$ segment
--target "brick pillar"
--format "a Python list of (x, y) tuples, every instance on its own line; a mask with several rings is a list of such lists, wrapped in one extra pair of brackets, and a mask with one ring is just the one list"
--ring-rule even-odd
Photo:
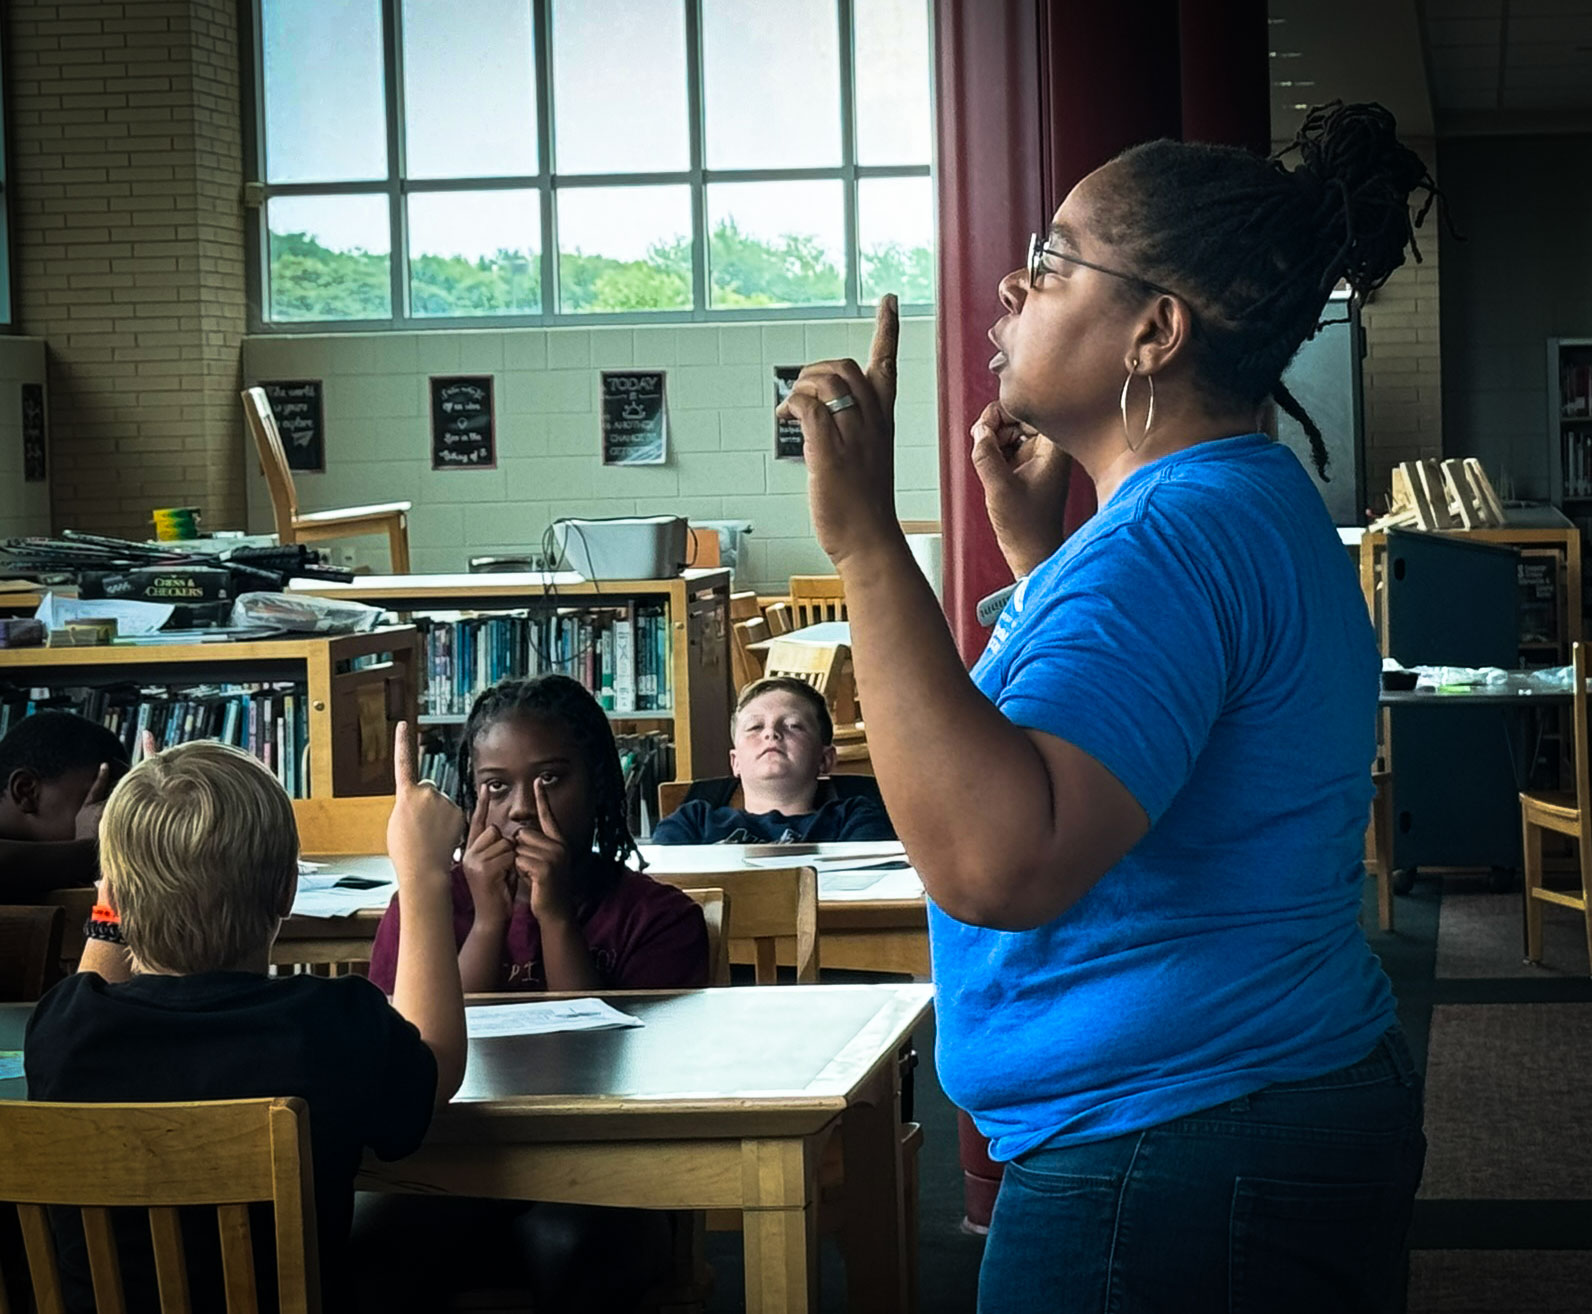
[(210, 529), (244, 526), (243, 443), (238, 391), (245, 304), (240, 51), (236, 0), (12, 0), (8, 8), (12, 153), (11, 174), (16, 316), (22, 331), (48, 341), (54, 525), (144, 538), (155, 506), (198, 505)]

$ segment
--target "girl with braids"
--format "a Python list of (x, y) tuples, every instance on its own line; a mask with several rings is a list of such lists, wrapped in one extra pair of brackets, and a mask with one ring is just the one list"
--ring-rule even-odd
[[(1383, 283), (1413, 246), (1410, 193), (1436, 191), (1380, 106), (1336, 105), (1311, 113), (1293, 146), (1297, 168), (1231, 148), (1157, 141), (1131, 149), (1080, 181), (998, 290), (1005, 312), (991, 330), (1000, 397), (974, 423), (972, 455), (998, 542), (1019, 583), (970, 678), (895, 519), (891, 449), (897, 316), (885, 298), (868, 367), (835, 360), (808, 366), (781, 410), (802, 424), (815, 531), (843, 580), (874, 768), (889, 811), (929, 894), (941, 1079), (1007, 1164), (981, 1269), (981, 1311), (1375, 1311), (1390, 1296), (1424, 1158), (1421, 1086), (1397, 1023), (1390, 986), (1359, 928), (1379, 659), (1365, 607), (1323, 502), (1293, 454), (1256, 429), (1267, 398), (1299, 416), (1279, 377), (1341, 279), (1360, 295)], [(1099, 512), (1063, 543), (1062, 514), (1073, 462), (1095, 483)]]
[[(623, 865), (637, 852), (625, 820), (623, 775), (608, 717), (580, 683), (561, 674), (501, 683), (475, 698), (459, 750), (460, 804), (470, 818), (465, 846), (451, 872), (454, 933), (465, 992), (663, 988), (706, 985), (709, 973), (706, 929), (700, 909), (686, 894)], [(496, 1286), (531, 1287), (537, 1309), (627, 1313), (669, 1266), (671, 1237), (668, 1215), (654, 1211), (566, 1204), (358, 1193), (352, 1243), (364, 1309), (445, 1310), (454, 1294)], [(401, 932), (396, 899), (383, 919), (373, 946), (370, 979), (390, 994)]]
[[(461, 975), (466, 992), (661, 988), (705, 985), (708, 979), (707, 938), (701, 911), (687, 895), (625, 867), (636, 850), (625, 820), (623, 774), (608, 719), (594, 698), (576, 681), (560, 674), (501, 683), (477, 696), (465, 726), (459, 752), (460, 804), (471, 818), (467, 839), (453, 874), (453, 909)], [(400, 931), (396, 900), (381, 922), (372, 950), (371, 979), (390, 992)]]

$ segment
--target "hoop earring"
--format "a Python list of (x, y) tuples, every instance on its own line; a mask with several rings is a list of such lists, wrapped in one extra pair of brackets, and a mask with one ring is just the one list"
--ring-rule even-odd
[(1131, 364), (1119, 398), (1119, 408), (1121, 412), (1125, 443), (1130, 451), (1137, 451), (1148, 437), (1154, 422), (1155, 408), (1155, 388), (1153, 374), (1146, 377), (1149, 388), (1148, 410), (1144, 427), (1137, 443), (1132, 439), (1128, 420), (1127, 407), (1129, 390), (1137, 364), (1136, 358)]

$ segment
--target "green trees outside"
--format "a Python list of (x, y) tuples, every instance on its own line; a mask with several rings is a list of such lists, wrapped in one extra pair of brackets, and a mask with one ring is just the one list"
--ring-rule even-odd
[[(270, 318), (276, 321), (386, 319), (392, 316), (388, 254), (359, 250), (333, 250), (303, 232), (270, 233)], [(709, 239), (709, 305), (714, 308), (838, 304), (844, 299), (844, 278), (816, 238), (789, 234), (769, 243), (744, 233), (731, 220), (720, 223)], [(652, 245), (644, 259), (627, 261), (575, 251), (559, 253), (560, 309), (565, 313), (690, 309), (693, 300), (690, 242), (680, 240)], [(542, 310), (540, 259), (535, 252), (501, 250), (489, 258), (418, 256), (411, 260), (411, 304), (416, 317), (534, 314)], [(861, 251), (863, 299), (894, 290), (904, 303), (933, 301), (934, 275), (932, 250), (892, 242)]]

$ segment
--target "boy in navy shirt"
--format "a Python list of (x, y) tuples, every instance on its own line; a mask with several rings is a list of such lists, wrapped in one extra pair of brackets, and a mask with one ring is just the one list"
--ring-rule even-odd
[(755, 682), (742, 691), (732, 721), (731, 769), (743, 790), (743, 807), (720, 806), (713, 799), (693, 798), (657, 825), (652, 839), (657, 844), (776, 843), (895, 839), (895, 832), (880, 802), (868, 796), (837, 797), (833, 786), (826, 780), (835, 763), (832, 720), (825, 698), (810, 686), (796, 679), (776, 677)]

